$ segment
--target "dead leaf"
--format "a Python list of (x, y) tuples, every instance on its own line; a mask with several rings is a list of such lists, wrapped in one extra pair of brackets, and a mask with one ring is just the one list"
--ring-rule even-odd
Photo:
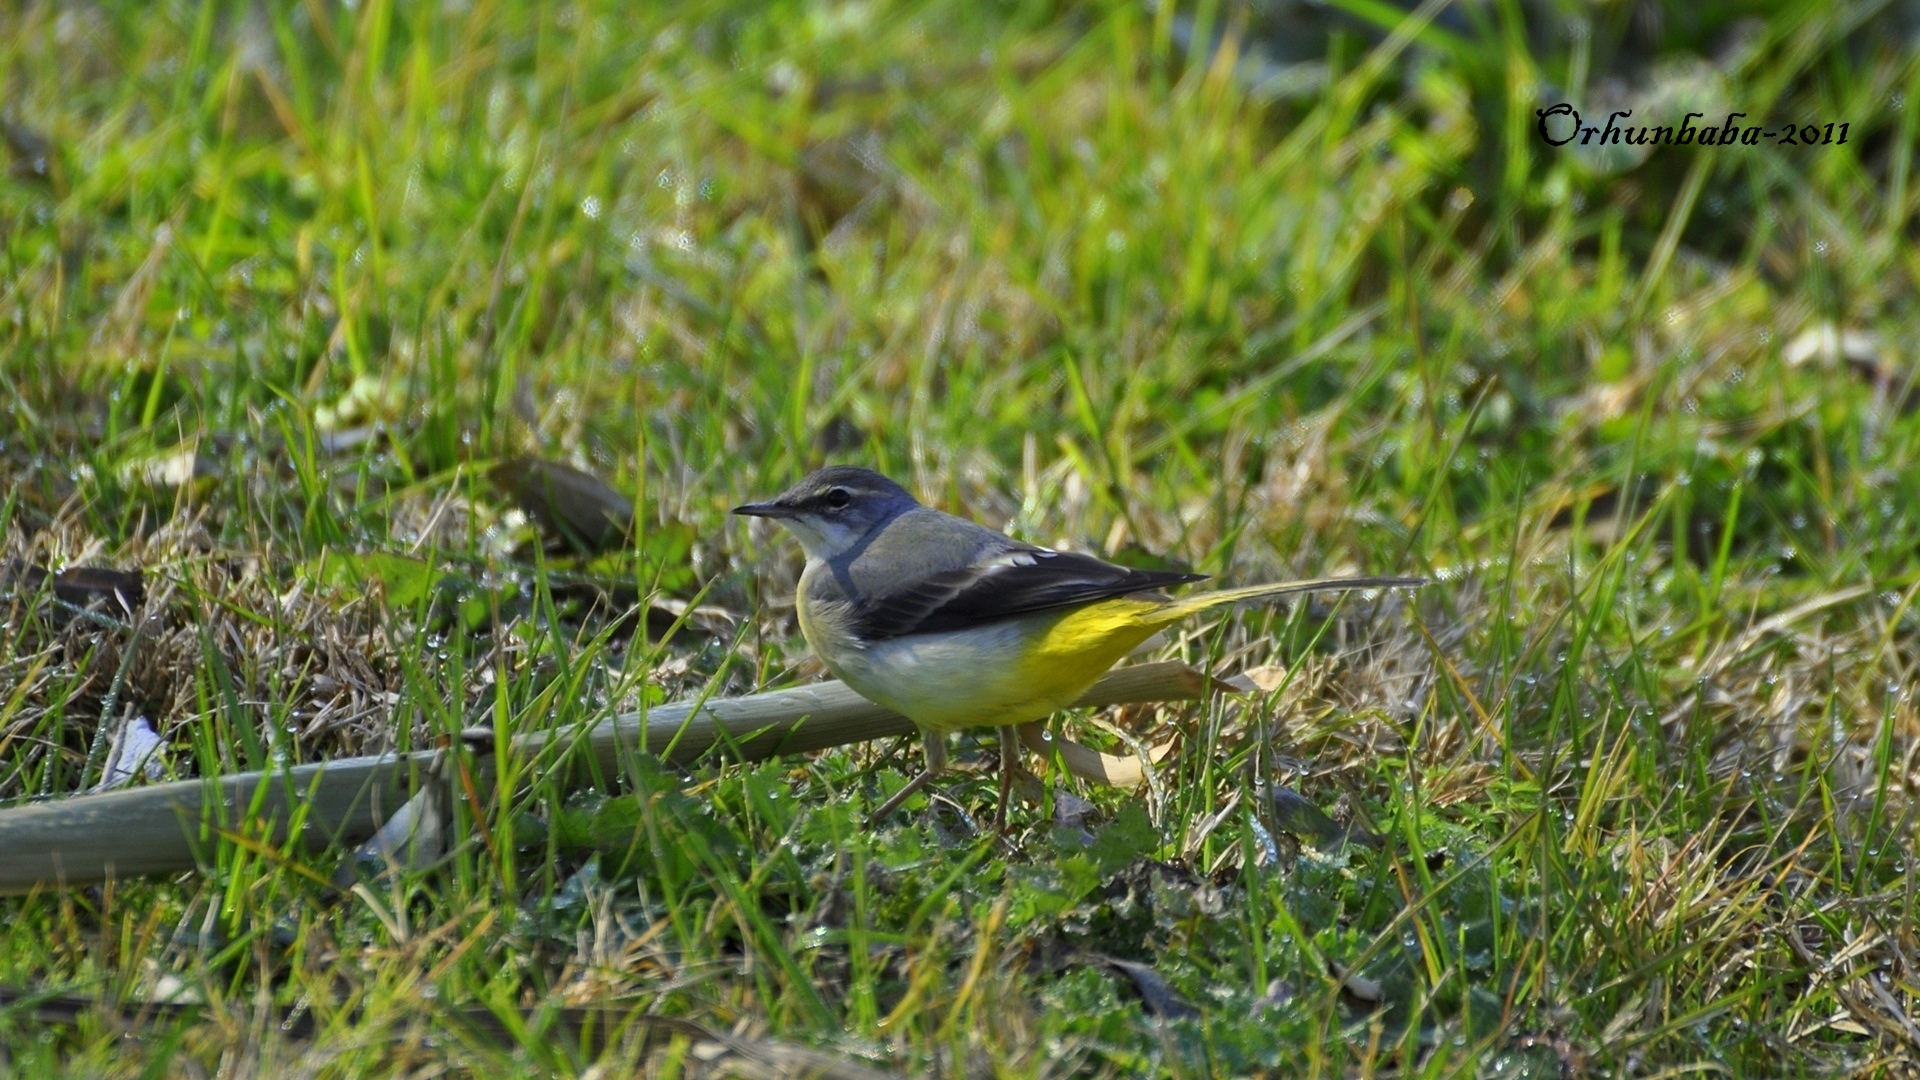
[(1363, 827), (1353, 824), (1342, 826), (1300, 794), (1285, 786), (1271, 785), (1263, 793), (1262, 802), (1269, 811), (1275, 827), (1304, 841), (1325, 852), (1334, 852), (1349, 844), (1375, 849), (1382, 845), (1381, 839)]
[[(717, 637), (730, 636), (741, 621), (741, 616), (717, 605), (692, 606), (685, 601), (668, 597), (655, 597), (651, 600), (649, 616), (649, 631), (658, 634), (665, 633), (674, 621), (684, 621), (685, 625)], [(655, 629), (655, 619), (665, 617), (665, 625)]]
[(437, 769), (430, 769), (422, 788), (381, 825), (375, 834), (341, 861), (332, 878), (335, 887), (347, 890), (362, 878), (423, 869), (438, 861), (446, 852), (442, 790)]
[[(1277, 664), (1273, 665), (1263, 665), (1248, 669), (1232, 678), (1247, 684), (1253, 689), (1270, 693), (1284, 685), (1291, 669), (1286, 665)], [(1222, 685), (1233, 685), (1233, 681), (1221, 679)]]
[(1889, 353), (1881, 336), (1868, 331), (1841, 329), (1830, 323), (1821, 323), (1798, 334), (1783, 350), (1783, 359), (1790, 367), (1816, 362), (1829, 368), (1843, 363), (1850, 373), (1874, 388), (1879, 403), (1890, 404), (1901, 414), (1911, 413), (1920, 400), (1920, 390), (1913, 375), (1906, 371)]
[(64, 187), (58, 174), (59, 158), (52, 140), (40, 132), (24, 124), (8, 118), (0, 118), (0, 137), (9, 151), (8, 174), (17, 180), (41, 183), (59, 191)]
[(1274, 978), (1269, 981), (1263, 994), (1255, 1002), (1256, 1007), (1280, 1007), (1290, 1003), (1298, 994), (1291, 984), (1281, 978)]
[(634, 504), (604, 481), (593, 475), (559, 463), (531, 457), (518, 457), (498, 464), (488, 471), (488, 479), (516, 501), (517, 505), (538, 524), (550, 543), (585, 553), (597, 553), (618, 546), (632, 533)]
[(1380, 983), (1360, 975), (1351, 968), (1329, 959), (1328, 964), (1330, 973), (1339, 984), (1342, 996), (1350, 1004), (1369, 1009), (1377, 1008), (1383, 1000), (1384, 992)]
[(1586, 1077), (1589, 1073), (1586, 1053), (1559, 1031), (1549, 1030), (1544, 1032), (1519, 1034), (1512, 1039), (1510, 1045), (1514, 1050), (1523, 1052), (1537, 1049), (1546, 1050), (1554, 1056), (1558, 1077), (1569, 1078)]
[(1056, 754), (1069, 773), (1084, 779), (1114, 787), (1135, 788), (1146, 782), (1146, 770), (1137, 757), (1107, 754), (1046, 730), (1043, 722), (1035, 721), (1018, 727), (1020, 739), (1028, 748), (1046, 758)]
[(1057, 794), (1054, 812), (1054, 825), (1059, 828), (1084, 830), (1087, 816), (1096, 809), (1093, 803), (1069, 791), (1062, 791)]
[(831, 237), (876, 211), (889, 196), (895, 169), (885, 157), (883, 141), (876, 132), (864, 132), (814, 143), (801, 150), (796, 187), (798, 208), (813, 236), (824, 239), (823, 246), (832, 246)]
[(1200, 1014), (1198, 1009), (1176, 992), (1159, 972), (1149, 965), (1098, 954), (1091, 954), (1092, 959), (1128, 977), (1138, 992), (1149, 1015), (1167, 1018), (1192, 1017)]
[(1782, 350), (1782, 359), (1789, 367), (1797, 367), (1816, 361), (1828, 367), (1840, 362), (1871, 368), (1877, 367), (1881, 361), (1881, 343), (1876, 335), (1863, 331), (1840, 328), (1831, 323), (1822, 322), (1803, 331), (1792, 339)]
[(143, 774), (147, 780), (158, 781), (165, 777), (164, 739), (160, 737), (145, 717), (135, 716), (122, 725), (115, 735), (108, 754), (102, 778), (91, 790), (96, 792), (110, 790), (124, 785)]
[(19, 583), (24, 589), (38, 591), (50, 581), (55, 600), (80, 608), (89, 608), (98, 601), (106, 610), (130, 616), (144, 603), (145, 592), (142, 574), (139, 570), (124, 571), (106, 567), (84, 566), (70, 567), (57, 572), (16, 559), (8, 565), (6, 577)]
[(135, 458), (124, 463), (120, 471), (123, 481), (161, 487), (184, 487), (202, 479), (217, 476), (220, 471), (219, 462), (199, 450), (197, 444), (181, 446), (157, 455)]

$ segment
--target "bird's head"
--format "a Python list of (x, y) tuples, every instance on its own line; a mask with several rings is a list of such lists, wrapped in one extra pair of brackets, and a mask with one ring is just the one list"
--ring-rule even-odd
[(734, 507), (734, 514), (771, 518), (780, 521), (796, 536), (810, 560), (830, 560), (854, 547), (876, 527), (919, 505), (903, 487), (877, 472), (853, 466), (831, 466), (813, 472), (785, 492), (770, 500)]

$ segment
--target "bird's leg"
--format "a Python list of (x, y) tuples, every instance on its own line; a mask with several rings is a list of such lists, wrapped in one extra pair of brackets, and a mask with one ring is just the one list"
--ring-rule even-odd
[(932, 731), (923, 731), (923, 746), (926, 764), (926, 768), (880, 806), (868, 820), (869, 827), (876, 826), (895, 811), (909, 798), (923, 788), (946, 768), (947, 755), (943, 735)]
[(1018, 755), (1018, 729), (1012, 725), (997, 728), (1000, 756), (999, 800), (993, 825), (995, 833), (1002, 833), (1006, 830), (1007, 805), (1010, 800), (1014, 773), (1019, 766)]

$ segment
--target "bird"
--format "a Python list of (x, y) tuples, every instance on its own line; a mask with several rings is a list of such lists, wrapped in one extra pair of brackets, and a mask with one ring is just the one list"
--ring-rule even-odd
[(1025, 543), (982, 525), (923, 505), (906, 489), (880, 473), (855, 465), (819, 468), (773, 499), (736, 506), (732, 514), (776, 520), (797, 539), (806, 556), (795, 599), (802, 636), (831, 673), (862, 696), (911, 720), (922, 734), (926, 768), (872, 814), (874, 823), (884, 819), (946, 768), (945, 735), (956, 730), (990, 726), (999, 729), (1002, 767), (997, 827), (1004, 827), (1007, 797), (1016, 759), (1015, 726), (1044, 718), (1078, 700), (1108, 669), (1155, 633), (1183, 619), (1224, 604), (1317, 591), (1419, 586), (1425, 579), (1399, 576), (1353, 576), (1270, 583), (1172, 597), (1164, 590), (1204, 580), (1208, 575), (1120, 566), (1089, 555)]

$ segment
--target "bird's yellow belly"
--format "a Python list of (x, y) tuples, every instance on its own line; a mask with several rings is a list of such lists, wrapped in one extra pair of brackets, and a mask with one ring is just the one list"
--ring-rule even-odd
[(864, 697), (905, 715), (923, 728), (942, 732), (976, 726), (1007, 726), (1040, 719), (1073, 703), (1119, 659), (1159, 628), (1148, 616), (1159, 604), (1122, 598), (1063, 613), (1052, 612), (1020, 617), (961, 631), (915, 635), (861, 646), (815, 647), (834, 673)]

